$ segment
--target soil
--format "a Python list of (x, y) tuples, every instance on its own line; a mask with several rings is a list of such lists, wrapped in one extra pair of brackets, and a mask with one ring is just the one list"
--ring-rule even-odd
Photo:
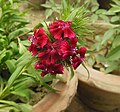
[(29, 105), (34, 105), (40, 101), (45, 95), (49, 93), (49, 92), (45, 87), (41, 86), (40, 87), (34, 88), (34, 93), (33, 91), (31, 99), (29, 103), (31, 104)]

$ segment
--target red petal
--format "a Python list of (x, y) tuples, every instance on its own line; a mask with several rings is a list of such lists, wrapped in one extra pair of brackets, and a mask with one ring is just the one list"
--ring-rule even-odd
[(41, 47), (42, 48), (47, 44), (48, 40), (48, 39), (47, 35), (44, 35), (38, 38), (38, 42), (39, 48)]
[(80, 54), (81, 58), (85, 58), (85, 54), (87, 49), (85, 47), (81, 47), (77, 52)]
[(28, 48), (29, 51), (33, 53), (31, 54), (34, 56), (37, 54), (38, 50), (37, 51), (37, 46), (33, 44), (31, 44)]
[(75, 70), (83, 61), (81, 58), (75, 57), (72, 59), (72, 65)]
[(67, 37), (72, 38), (76, 37), (75, 36), (75, 35), (74, 31), (70, 28), (68, 28), (69, 36)]
[(70, 41), (71, 43), (73, 48), (76, 48), (76, 44), (78, 40), (78, 38), (71, 38)]

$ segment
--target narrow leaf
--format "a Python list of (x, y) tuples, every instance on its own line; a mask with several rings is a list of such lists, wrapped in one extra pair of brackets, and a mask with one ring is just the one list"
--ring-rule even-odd
[(110, 51), (107, 57), (108, 57), (107, 60), (113, 60), (111, 61), (120, 59), (120, 45)]
[(87, 81), (90, 77), (90, 73), (88, 69), (87, 68), (83, 62), (82, 64), (83, 66), (86, 70), (88, 74), (88, 78)]
[(113, 35), (114, 34), (114, 30), (112, 29), (109, 30), (105, 32), (102, 42), (101, 41), (101, 45), (102, 45), (108, 41)]
[(71, 72), (70, 81), (72, 79), (74, 75), (74, 71), (71, 65), (70, 67)]
[(15, 60), (13, 58), (12, 60), (8, 60), (5, 62), (7, 66), (8, 67), (11, 74), (15, 71), (16, 67), (15, 64)]

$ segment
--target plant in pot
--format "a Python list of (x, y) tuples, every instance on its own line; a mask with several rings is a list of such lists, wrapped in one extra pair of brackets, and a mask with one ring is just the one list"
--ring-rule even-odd
[[(62, 14), (59, 20), (56, 20), (50, 23), (45, 22), (41, 23), (35, 27), (34, 32), (30, 32), (33, 34), (27, 38), (31, 42), (26, 41), (22, 41), (18, 38), (19, 46), (19, 54), (12, 56), (8, 62), (5, 61), (7, 64), (8, 73), (6, 73), (8, 77), (6, 78), (2, 76), (0, 78), (0, 111), (4, 111), (26, 112), (34, 111), (35, 112), (56, 112), (63, 111), (69, 104), (71, 100), (75, 93), (77, 86), (77, 79), (74, 75), (74, 70), (84, 61), (86, 50), (86, 48), (80, 46), (81, 38), (79, 38), (83, 32), (82, 32), (85, 28), (87, 32), (86, 26), (87, 18), (84, 14), (84, 7), (77, 8), (73, 11), (68, 4), (69, 1), (63, 0), (63, 5)], [(49, 94), (42, 100), (32, 107), (30, 104), (30, 100), (36, 92), (36, 91), (40, 92), (40, 84), (53, 92)], [(21, 30), (17, 30), (16, 33), (13, 30), (9, 35), (13, 39), (13, 37), (21, 37)], [(58, 74), (63, 74), (63, 77), (67, 77), (67, 79), (61, 78)], [(70, 69), (70, 73), (68, 70), (64, 72), (64, 68)], [(25, 46), (29, 46), (28, 49), (30, 52), (27, 51)], [(63, 80), (65, 81), (60, 81), (56, 82), (56, 79)], [(1, 59), (4, 55), (0, 55)], [(56, 84), (55, 88), (51, 88)], [(6, 2), (2, 1), (3, 5)], [(11, 7), (12, 2), (9, 2)], [(83, 26), (83, 29), (79, 29)], [(12, 39), (10, 42), (14, 42)], [(7, 13), (10, 15), (12, 13)], [(54, 83), (50, 84), (54, 81)], [(14, 24), (17, 25), (19, 24)], [(25, 31), (27, 30), (22, 30)]]
[[(37, 69), (42, 69), (41, 76), (47, 76), (47, 74), (50, 74), (54, 76), (58, 73), (63, 73), (64, 66), (67, 71), (69, 66), (70, 68), (71, 76), (67, 78), (68, 80), (68, 82), (73, 80), (72, 77), (75, 78), (73, 69), (76, 69), (84, 60), (85, 56), (86, 48), (82, 47), (79, 49), (81, 40), (81, 38), (79, 38), (83, 32), (82, 33), (83, 30), (79, 29), (82, 27), (85, 29), (87, 25), (86, 26), (87, 18), (84, 14), (84, 7), (76, 8), (75, 10), (71, 10), (70, 6), (69, 5), (69, 1), (63, 0), (62, 13), (59, 20), (56, 20), (48, 25), (48, 23), (39, 24), (39, 26), (42, 26), (42, 29), (41, 27), (36, 30), (34, 30), (34, 36), (30, 36), (29, 39), (31, 42), (31, 44), (29, 48), (29, 51), (31, 51), (33, 55), (34, 56), (38, 58), (38, 60), (35, 65), (36, 70)], [(60, 99), (61, 89), (59, 94), (54, 93), (55, 96), (54, 96), (50, 94), (48, 98), (45, 97), (45, 98), (36, 105), (34, 106), (33, 111), (38, 112), (43, 112), (41, 111), (48, 112), (53, 112), (61, 111), (65, 110), (65, 108), (70, 102), (67, 101), (67, 105), (66, 103), (66, 99), (63, 100), (63, 98), (61, 98)], [(64, 99), (65, 97), (66, 95), (68, 99), (70, 96), (68, 92), (70, 91), (66, 92), (68, 93), (62, 92), (63, 96), (65, 93)], [(54, 98), (48, 101), (47, 101), (50, 97), (52, 97)], [(45, 39), (41, 40), (39, 37), (40, 36)], [(84, 30), (88, 32), (88, 29)], [(74, 82), (73, 82), (72, 85), (76, 83)], [(56, 99), (58, 100), (60, 101), (56, 101)], [(52, 103), (57, 102), (54, 104)], [(67, 74), (70, 75), (70, 73)], [(47, 106), (50, 105), (50, 107)]]
[[(76, 71), (79, 75), (79, 82), (78, 91), (80, 98), (84, 102), (90, 107), (94, 109), (107, 112), (120, 111), (120, 86), (119, 82), (120, 80), (120, 49), (120, 45), (119, 41), (120, 37), (120, 25), (119, 6), (119, 1), (116, 0), (115, 3), (117, 4), (112, 5), (111, 9), (109, 10), (108, 11), (109, 14), (113, 14), (109, 16), (110, 22), (114, 25), (109, 25), (109, 27), (107, 31), (106, 30), (104, 34), (102, 37), (103, 31), (102, 34), (97, 34), (95, 31), (94, 38), (90, 37), (91, 38), (86, 38), (88, 42), (88, 47), (90, 47), (90, 49), (88, 59), (88, 65), (92, 66), (91, 67), (87, 67), (90, 73), (90, 77), (88, 81), (87, 79), (87, 76), (85, 70), (81, 67), (76, 70)], [(102, 28), (100, 25), (99, 28)], [(104, 31), (106, 29), (102, 30)], [(92, 46), (92, 47), (89, 46), (93, 45)]]

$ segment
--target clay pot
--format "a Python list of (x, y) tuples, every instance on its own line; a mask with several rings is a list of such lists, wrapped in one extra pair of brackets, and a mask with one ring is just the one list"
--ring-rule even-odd
[(120, 76), (118, 76), (110, 74), (105, 74), (103, 73), (88, 67), (87, 67), (90, 73), (90, 77), (88, 80), (88, 74), (85, 68), (81, 66), (76, 70), (76, 74), (78, 74), (79, 81), (78, 82), (78, 93), (79, 97), (85, 104), (91, 108), (104, 112), (120, 112)]
[(66, 83), (64, 82), (59, 81), (56, 85), (55, 88), (60, 91), (57, 93), (50, 93), (47, 95), (39, 102), (35, 105), (33, 107), (33, 112), (62, 112), (68, 107), (71, 102), (71, 101), (75, 94), (77, 89), (78, 80), (77, 76), (74, 76), (72, 80), (70, 80), (70, 72), (66, 71), (65, 72), (63, 75), (63, 77), (64, 75), (67, 82)]

